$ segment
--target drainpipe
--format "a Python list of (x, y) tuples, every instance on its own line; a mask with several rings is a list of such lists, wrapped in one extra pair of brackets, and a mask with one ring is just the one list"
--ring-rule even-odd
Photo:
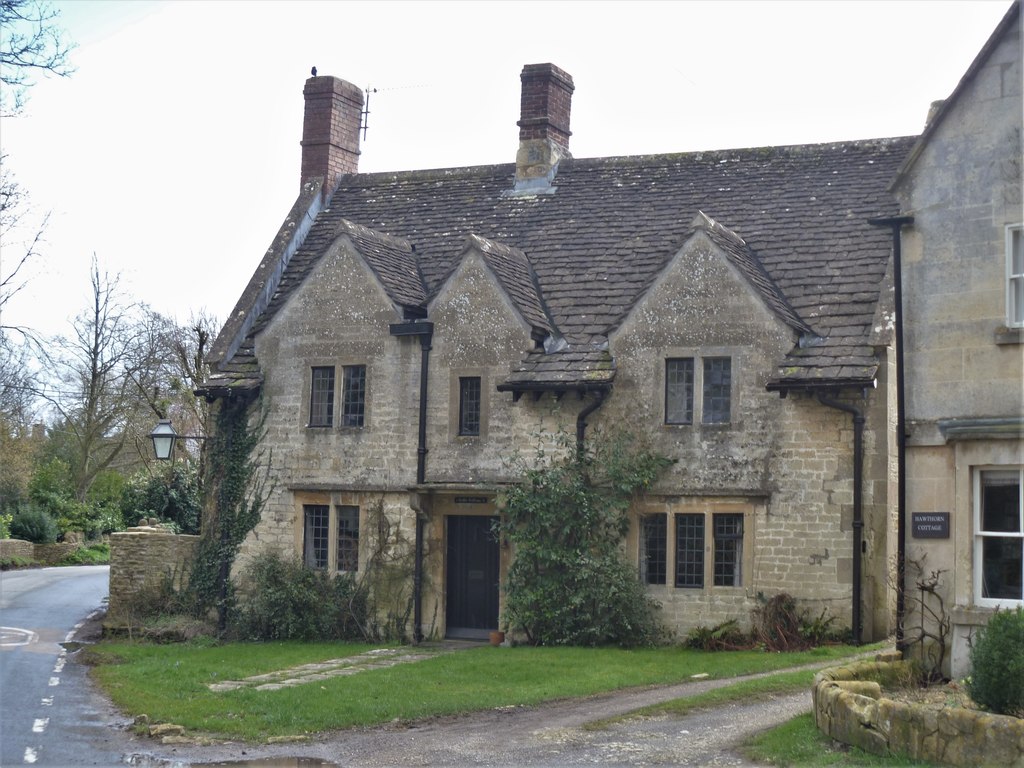
[[(425, 481), (426, 457), (428, 452), (426, 441), (429, 360), (432, 340), (433, 322), (418, 320), (390, 325), (390, 331), (392, 336), (418, 336), (421, 347), (421, 358), (419, 394), (418, 436), (416, 482), (417, 486), (423, 485)], [(413, 611), (413, 641), (417, 644), (423, 641), (422, 618), (422, 593), (424, 546), (424, 513), (420, 510), (416, 510)]]
[(912, 225), (914, 220), (912, 216), (897, 217), (868, 219), (868, 223), (874, 226), (886, 226), (891, 227), (894, 271), (895, 334), (896, 338), (897, 438), (897, 542), (896, 583), (896, 648), (902, 654), (906, 647), (904, 631), (905, 605), (906, 514), (906, 437), (903, 304), (901, 253), (901, 230), (903, 226)]
[(577, 418), (576, 427), (576, 449), (578, 458), (582, 458), (584, 451), (584, 440), (587, 423), (586, 418), (599, 408), (602, 404), (607, 394), (607, 389), (596, 389), (597, 398), (580, 412)]
[(862, 439), (865, 417), (859, 408), (827, 397), (819, 392), (816, 399), (823, 405), (852, 414), (854, 431), (853, 512), (853, 575), (852, 620), (853, 642), (855, 646), (861, 644), (861, 570), (862, 563), (861, 559), (863, 518), (862, 513), (862, 478), (863, 472)]

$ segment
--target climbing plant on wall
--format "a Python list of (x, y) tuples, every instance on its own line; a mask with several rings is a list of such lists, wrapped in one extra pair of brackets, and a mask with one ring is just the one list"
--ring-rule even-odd
[(612, 645), (644, 645), (659, 639), (661, 628), (654, 602), (645, 594), (634, 565), (627, 561), (622, 546), (629, 528), (628, 509), (672, 462), (653, 450), (637, 434), (624, 430), (597, 431), (582, 451), (577, 449), (570, 435), (559, 435), (557, 441), (564, 450), (551, 460), (542, 453), (533, 465), (519, 465), (521, 481), (503, 494), (500, 534), (514, 546), (514, 559), (508, 573), (504, 622), (509, 629), (523, 631), (532, 644)]
[(206, 487), (213, 513), (204, 520), (202, 536), (189, 580), (189, 591), (194, 599), (197, 612), (202, 614), (216, 607), (222, 630), (231, 603), (230, 574), (232, 565), (245, 538), (258, 522), (270, 492), (268, 481), (269, 458), (259, 448), (263, 427), (263, 409), (240, 399), (224, 399), (215, 412), (215, 428), (209, 439)]

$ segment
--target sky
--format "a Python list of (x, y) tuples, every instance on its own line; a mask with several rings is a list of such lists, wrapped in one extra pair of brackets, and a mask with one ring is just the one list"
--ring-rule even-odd
[[(183, 322), (200, 312), (226, 319), (298, 194), (304, 83), (312, 67), (370, 90), (368, 125), (359, 171), (426, 169), (513, 162), (518, 144), (520, 72), (525, 64), (552, 62), (574, 78), (570, 150), (578, 158), (825, 142), (920, 134), (931, 102), (949, 95), (1007, 10), (1011, 0), (800, 0), (638, 1), (504, 2), (203, 0), (75, 0), (52, 3), (74, 49), (70, 78), (37, 77), (24, 113), (1, 121), (0, 146), (8, 168), (30, 195), (35, 221), (50, 213), (41, 255), (26, 267), (27, 286), (9, 301), (0, 324), (27, 326), (44, 335), (70, 334), (70, 322), (90, 302), (90, 270), (94, 256), (102, 273), (118, 277), (123, 296)], [(6, 274), (19, 243), (4, 243), (0, 274)]]

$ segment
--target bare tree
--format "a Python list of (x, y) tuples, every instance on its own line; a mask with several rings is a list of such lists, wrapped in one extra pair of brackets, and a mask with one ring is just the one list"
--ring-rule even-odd
[(34, 74), (41, 73), (69, 76), (73, 70), (67, 59), (74, 46), (65, 40), (63, 30), (56, 24), (60, 12), (47, 3), (39, 0), (0, 0), (0, 104), (0, 115), (7, 116), (19, 113), (24, 105), (29, 87), (34, 83)]
[(6, 156), (0, 156), (0, 254), (0, 334), (0, 348), (6, 347), (5, 341), (13, 331), (23, 336), (33, 336), (29, 329), (4, 323), (3, 316), (5, 306), (12, 297), (25, 287), (27, 280), (23, 270), (30, 260), (38, 256), (50, 215), (46, 213), (36, 224), (29, 221), (32, 214), (26, 191), (18, 184), (4, 162)]
[(140, 308), (125, 302), (119, 290), (118, 278), (101, 273), (94, 256), (91, 279), (91, 305), (73, 322), (73, 337), (59, 337), (53, 344), (49, 356), (49, 366), (58, 380), (51, 389), (41, 393), (57, 413), (60, 426), (64, 433), (77, 499), (84, 500), (89, 488), (99, 473), (111, 466), (122, 452), (137, 422), (142, 399), (137, 384), (141, 372), (152, 358), (139, 324)]

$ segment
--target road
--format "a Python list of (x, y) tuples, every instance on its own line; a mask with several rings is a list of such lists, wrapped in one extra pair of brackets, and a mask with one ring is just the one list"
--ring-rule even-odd
[(109, 566), (76, 566), (0, 572), (0, 743), (0, 766), (35, 765), (46, 766), (115, 765), (121, 762), (123, 746), (110, 744), (109, 706), (93, 692), (86, 679), (85, 667), (68, 663), (68, 644), (89, 615), (101, 609), (108, 593)]

